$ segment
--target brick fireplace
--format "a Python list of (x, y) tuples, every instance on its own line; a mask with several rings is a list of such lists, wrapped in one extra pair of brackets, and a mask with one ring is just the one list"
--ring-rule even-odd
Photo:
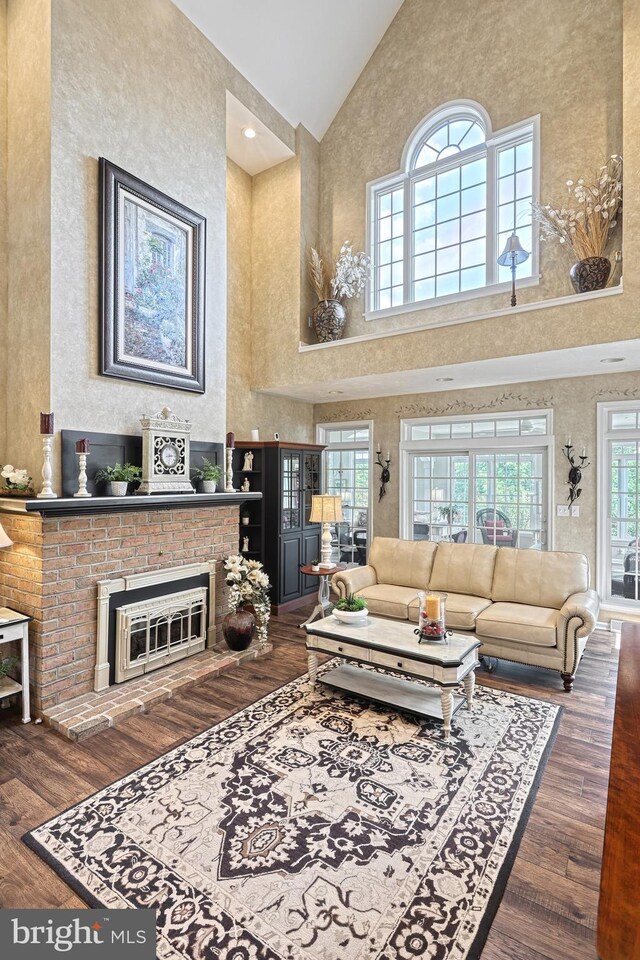
[[(31, 673), (34, 717), (60, 712), (59, 706), (93, 693), (95, 680), (99, 583), (110, 579), (214, 561), (215, 589), (213, 620), (216, 647), (221, 641), (221, 620), (227, 611), (221, 563), (223, 556), (238, 551), (238, 496), (215, 493), (206, 500), (201, 496), (142, 498), (129, 497), (124, 504), (111, 498), (95, 498), (90, 501), (0, 501), (0, 522), (15, 545), (0, 552), (0, 597), (3, 603), (33, 617), (30, 627)], [(144, 681), (150, 683), (164, 672), (160, 670)], [(118, 685), (122, 689), (135, 680)]]

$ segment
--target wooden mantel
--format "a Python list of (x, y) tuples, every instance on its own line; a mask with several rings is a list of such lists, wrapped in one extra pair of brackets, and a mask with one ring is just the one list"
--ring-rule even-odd
[(234, 491), (233, 493), (218, 492), (211, 494), (198, 493), (141, 495), (134, 494), (123, 497), (99, 496), (83, 499), (70, 497), (51, 499), (27, 499), (10, 497), (0, 498), (0, 513), (39, 514), (44, 517), (83, 516), (95, 514), (115, 513), (183, 508), (194, 509), (233, 505), (238, 505), (249, 500), (260, 500), (263, 493)]
[(640, 624), (624, 623), (622, 633), (613, 735), (597, 930), (597, 947), (600, 960), (640, 960)]

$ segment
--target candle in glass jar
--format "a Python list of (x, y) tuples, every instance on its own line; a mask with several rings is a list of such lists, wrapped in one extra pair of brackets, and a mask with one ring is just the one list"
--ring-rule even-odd
[(53, 435), (54, 431), (54, 413), (46, 413), (40, 412), (40, 435)]
[(426, 600), (426, 615), (429, 620), (440, 620), (440, 597), (435, 594), (428, 594)]
[(88, 439), (83, 438), (76, 441), (75, 448), (77, 454), (90, 454), (90, 444)]
[(227, 448), (235, 449), (235, 435), (233, 432), (229, 432), (226, 437), (226, 444)]

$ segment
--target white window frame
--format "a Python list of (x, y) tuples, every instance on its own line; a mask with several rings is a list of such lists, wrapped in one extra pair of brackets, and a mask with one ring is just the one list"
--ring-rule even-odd
[[(324, 445), (326, 449), (337, 450), (367, 450), (369, 455), (369, 484), (367, 514), (368, 519), (367, 538), (367, 553), (370, 548), (373, 536), (373, 471), (374, 467), (373, 448), (373, 431), (374, 425), (373, 420), (358, 420), (354, 421), (316, 423), (316, 443)], [(369, 441), (354, 441), (342, 443), (328, 443), (326, 437), (329, 430), (354, 430), (368, 428), (369, 434)], [(321, 459), (322, 491), (326, 491), (326, 472), (324, 450)]]
[[(489, 115), (482, 105), (470, 100), (456, 100), (448, 103), (431, 112), (414, 130), (404, 147), (401, 168), (394, 173), (367, 183), (367, 250), (372, 259), (374, 280), (367, 285), (365, 300), (365, 320), (370, 321), (509, 291), (511, 282), (497, 282), (498, 270), (497, 259), (501, 251), (496, 249), (498, 233), (497, 156), (499, 150), (532, 139), (532, 198), (535, 203), (539, 197), (540, 167), (540, 114), (493, 133)], [(411, 201), (414, 183), (426, 176), (436, 165), (430, 164), (412, 170), (411, 165), (424, 140), (439, 123), (458, 119), (472, 119), (484, 126), (486, 133), (485, 145), (473, 147), (437, 164), (438, 173), (487, 154), (487, 203), (486, 207), (487, 267), (487, 282), (483, 287), (419, 301), (410, 299), (413, 282), (413, 207)], [(403, 270), (403, 303), (383, 309), (375, 309), (375, 256), (378, 238), (377, 199), (380, 194), (400, 187), (404, 189)], [(540, 284), (539, 263), (539, 226), (534, 219), (532, 226), (531, 276), (515, 281), (518, 288), (534, 286)], [(448, 319), (442, 319), (442, 325), (446, 325)]]
[(611, 413), (637, 410), (640, 405), (640, 399), (633, 400), (597, 402), (597, 446), (596, 450), (597, 468), (597, 486), (596, 490), (597, 508), (597, 528), (596, 575), (597, 589), (604, 609), (614, 610), (619, 613), (636, 614), (640, 613), (640, 603), (634, 603), (623, 597), (612, 597), (611, 591), (610, 533), (611, 523), (611, 466), (608, 449), (610, 441), (625, 442), (625, 440), (638, 442), (638, 430), (609, 430), (609, 417)]
[[(409, 514), (412, 501), (412, 478), (410, 466), (411, 454), (422, 453), (429, 455), (445, 454), (476, 453), (499, 447), (506, 452), (516, 451), (523, 452), (532, 447), (543, 449), (546, 454), (546, 488), (543, 492), (543, 522), (547, 539), (544, 543), (546, 550), (553, 550), (555, 541), (553, 501), (554, 497), (554, 460), (553, 409), (538, 409), (505, 412), (402, 419), (400, 423), (400, 442), (399, 487), (400, 491), (399, 520), (400, 538), (413, 540), (413, 521)], [(432, 439), (410, 439), (412, 426), (429, 425), (440, 423), (493, 421), (534, 418), (543, 416), (547, 418), (548, 432), (543, 434), (500, 437)]]

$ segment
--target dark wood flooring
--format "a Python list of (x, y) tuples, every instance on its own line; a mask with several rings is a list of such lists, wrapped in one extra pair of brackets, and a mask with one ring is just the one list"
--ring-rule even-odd
[[(482, 956), (483, 960), (596, 960), (595, 932), (616, 677), (617, 655), (611, 634), (597, 632), (590, 640), (571, 695), (562, 693), (559, 675), (503, 662), (493, 676), (479, 670), (479, 683), (562, 703), (566, 710), (505, 893)], [(84, 904), (20, 839), (24, 832), (306, 671), (303, 635), (297, 626), (302, 618), (299, 611), (272, 619), (273, 654), (194, 688), (77, 746), (41, 725), (21, 725), (17, 711), (0, 711), (0, 907), (78, 907)]]

